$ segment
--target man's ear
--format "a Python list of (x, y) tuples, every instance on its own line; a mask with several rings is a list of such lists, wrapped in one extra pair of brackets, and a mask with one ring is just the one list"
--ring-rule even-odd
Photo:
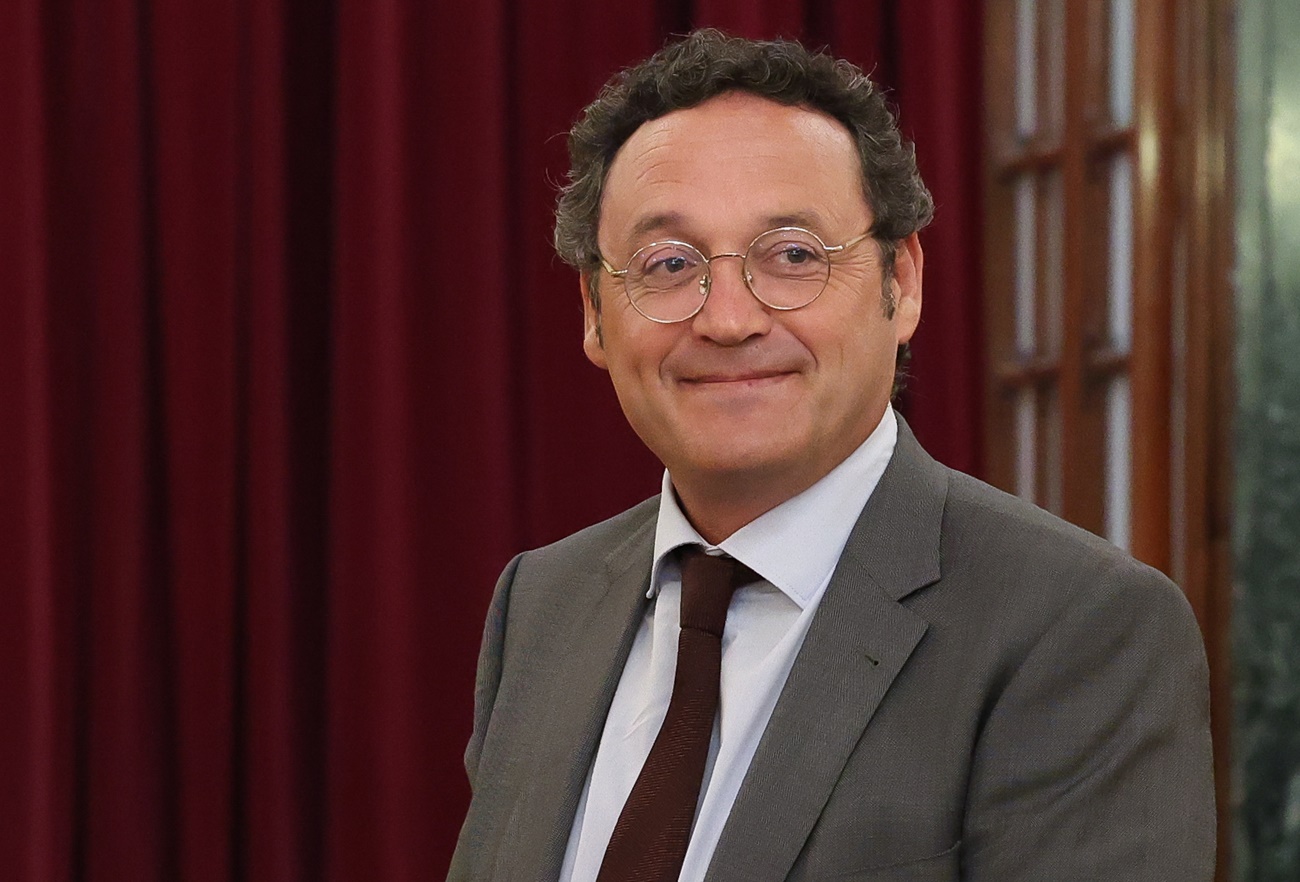
[(923, 254), (918, 234), (914, 232), (898, 243), (894, 261), (891, 283), (894, 287), (895, 312), (893, 317), (899, 345), (909, 342), (920, 321), (922, 301)]
[(591, 272), (585, 271), (580, 274), (580, 286), (583, 300), (584, 320), (583, 348), (586, 355), (593, 364), (602, 369), (608, 369), (603, 343), (600, 309), (598, 299), (599, 295), (592, 287)]

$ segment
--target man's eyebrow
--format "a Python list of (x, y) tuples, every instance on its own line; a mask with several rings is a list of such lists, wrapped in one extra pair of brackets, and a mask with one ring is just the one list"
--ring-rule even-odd
[[(652, 232), (681, 230), (685, 225), (684, 216), (678, 212), (661, 212), (644, 216), (635, 223), (630, 232), (631, 239), (636, 240)], [(805, 227), (816, 232), (825, 228), (825, 222), (821, 215), (814, 210), (770, 215), (764, 218), (761, 231), (789, 226)]]
[(806, 228), (818, 233), (825, 228), (825, 220), (815, 211), (806, 211), (769, 216), (764, 220), (770, 229), (791, 226)]
[(674, 229), (680, 229), (684, 221), (682, 214), (675, 212), (667, 212), (647, 215), (639, 219), (633, 226), (630, 232), (630, 236), (634, 240), (638, 239), (648, 233), (655, 231)]

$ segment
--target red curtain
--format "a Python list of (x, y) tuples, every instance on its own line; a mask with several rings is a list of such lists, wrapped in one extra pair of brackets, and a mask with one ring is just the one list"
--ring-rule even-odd
[(448, 0), (13, 0), (0, 9), (0, 451), (0, 875), (15, 880), (416, 880), (442, 876), (468, 799), (459, 757), (469, 729), (474, 658), (492, 581), (514, 551), (552, 540), (656, 492), (659, 469), (623, 422), (606, 378), (582, 359), (577, 279), (548, 250), (554, 187), (565, 171), (563, 132), (609, 74), (661, 46), (666, 34), (706, 23), (751, 36), (797, 35), (855, 60), (892, 86), (939, 207), (927, 234), (926, 302), (905, 413), (939, 457), (968, 470), (978, 464), (978, 10), (961, 0), (657, 0), (453, 3)]

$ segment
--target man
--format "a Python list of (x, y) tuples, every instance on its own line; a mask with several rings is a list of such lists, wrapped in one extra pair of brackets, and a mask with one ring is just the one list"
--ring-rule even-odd
[(581, 271), (587, 357), (610, 375), (629, 423), (666, 465), (662, 494), (615, 518), (512, 561), (497, 586), (480, 660), (475, 727), (465, 758), (474, 794), (450, 873), (453, 880), (997, 880), (1210, 880), (1214, 832), (1205, 662), (1196, 625), (1178, 588), (1104, 542), (928, 458), (890, 405), (898, 359), (920, 320), (923, 258), (916, 232), (930, 219), (931, 201), (879, 92), (857, 69), (789, 43), (755, 43), (703, 31), (669, 47), (610, 83), (571, 133), (572, 178), (558, 205), (557, 249)]

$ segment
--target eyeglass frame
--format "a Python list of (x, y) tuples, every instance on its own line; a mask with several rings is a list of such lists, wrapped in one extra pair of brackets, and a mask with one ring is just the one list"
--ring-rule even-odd
[[(709, 256), (695, 246), (685, 241), (672, 239), (654, 241), (640, 247), (628, 258), (628, 266), (618, 271), (600, 254), (600, 262), (606, 272), (622, 281), (625, 295), (636, 312), (648, 320), (660, 324), (675, 324), (690, 320), (702, 311), (712, 291), (712, 261), (721, 258), (740, 258), (742, 262), (742, 277), (750, 293), (761, 303), (768, 308), (779, 311), (793, 311), (807, 307), (818, 299), (829, 285), (831, 270), (830, 258), (871, 237), (873, 231), (869, 230), (839, 245), (829, 246), (813, 231), (803, 227), (793, 226), (782, 226), (758, 233), (743, 252), (724, 252)], [(759, 240), (771, 234), (781, 232), (796, 232), (808, 234), (820, 245), (827, 255), (827, 272), (825, 281), (818, 293), (807, 301), (796, 306), (782, 306), (769, 303), (755, 289), (751, 274), (743, 269), (749, 253)], [(699, 281), (707, 283), (699, 303), (688, 315), (677, 319), (661, 319), (646, 314), (638, 305), (628, 289), (627, 277), (632, 262), (638, 254), (648, 249), (666, 245), (676, 245), (688, 248), (700, 255), (704, 261), (704, 274)]]

